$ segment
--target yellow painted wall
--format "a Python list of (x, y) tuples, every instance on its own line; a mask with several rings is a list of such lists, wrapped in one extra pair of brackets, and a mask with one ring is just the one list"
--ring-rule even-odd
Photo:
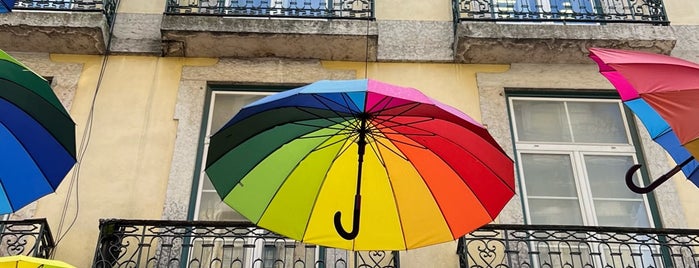
[(165, 10), (166, 0), (150, 0), (146, 1), (142, 0), (120, 0), (118, 12), (127, 13), (135, 13), (158, 14), (162, 14)]
[(417, 88), (432, 98), (459, 109), (479, 121), (481, 117), (476, 79), (476, 72), (502, 72), (507, 71), (509, 65), (476, 65), (429, 63), (369, 63), (365, 70), (366, 62), (341, 62), (329, 61), (323, 63), (324, 68), (335, 69), (352, 69), (357, 71), (357, 78), (369, 78), (396, 85)]
[(699, 1), (693, 0), (664, 0), (665, 7), (670, 21), (672, 25), (699, 25)]
[[(92, 100), (95, 95), (103, 57), (92, 56), (54, 55), (50, 59), (59, 62), (75, 62), (84, 64), (84, 66), (70, 113), (76, 123), (78, 147), (86, 145), (82, 160), (65, 179), (55, 194), (47, 196), (38, 202), (35, 218), (48, 218), (55, 239), (61, 239), (54, 258), (67, 261), (78, 267), (90, 267), (97, 240), (99, 219), (106, 218), (139, 219), (161, 219), (177, 127), (177, 123), (173, 118), (182, 67), (189, 63), (197, 64), (198, 60), (192, 59), (124, 56), (110, 56), (93, 105)], [(65, 214), (63, 209), (67, 196), (69, 202)], [(74, 191), (68, 193), (72, 182)], [(74, 218), (75, 224), (68, 230)], [(63, 224), (62, 230), (57, 229)], [(90, 112), (92, 118), (90, 127)]]
[(452, 4), (450, 0), (429, 1), (415, 0), (382, 0), (380, 1), (375, 1), (375, 16), (377, 20), (405, 20), (428, 21), (452, 21)]

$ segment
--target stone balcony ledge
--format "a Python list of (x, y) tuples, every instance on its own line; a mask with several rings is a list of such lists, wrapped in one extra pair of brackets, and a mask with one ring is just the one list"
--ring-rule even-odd
[(368, 43), (369, 60), (376, 60), (376, 52), (378, 33), (375, 21), (343, 19), (309, 19), (269, 18), (253, 18), (183, 15), (167, 15), (163, 17), (161, 28), (164, 56), (206, 57), (234, 57), (241, 58), (274, 57), (302, 59), (342, 60), (365, 61)]
[(470, 21), (457, 23), (455, 54), (455, 61), (462, 63), (506, 64), (513, 63), (589, 63), (587, 47), (600, 47), (642, 50), (664, 54), (670, 54), (677, 40), (672, 27), (634, 24), (609, 24), (605, 25), (593, 24), (558, 24), (532, 23), (526, 24), (483, 22), (474, 22)]
[(19, 52), (39, 52), (73, 54), (103, 54), (106, 49), (106, 41), (109, 33), (107, 19), (102, 11), (80, 11), (76, 12), (56, 11), (29, 11), (17, 10), (0, 16), (0, 49)]

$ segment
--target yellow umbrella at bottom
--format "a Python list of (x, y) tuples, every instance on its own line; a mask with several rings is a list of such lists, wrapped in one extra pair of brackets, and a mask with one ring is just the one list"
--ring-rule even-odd
[(14, 256), (0, 257), (0, 268), (76, 268), (76, 267), (67, 263), (60, 261), (20, 255)]

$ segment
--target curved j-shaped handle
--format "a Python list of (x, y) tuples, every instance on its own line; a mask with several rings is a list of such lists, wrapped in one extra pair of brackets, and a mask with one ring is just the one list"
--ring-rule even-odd
[(625, 177), (626, 179), (626, 184), (629, 189), (635, 193), (644, 194), (648, 193), (652, 191), (663, 183), (668, 180), (674, 175), (679, 172), (682, 168), (693, 160), (694, 160), (694, 157), (690, 157), (667, 172), (659, 177), (646, 187), (640, 187), (636, 185), (633, 180), (633, 174), (643, 165), (637, 164), (631, 167), (627, 172)]
[(353, 219), (352, 230), (349, 232), (346, 231), (342, 225), (341, 220), (341, 212), (337, 211), (334, 216), (334, 224), (336, 230), (340, 236), (347, 240), (351, 240), (357, 237), (359, 230), (360, 212), (360, 208), (361, 196), (357, 195), (355, 198), (355, 203)]

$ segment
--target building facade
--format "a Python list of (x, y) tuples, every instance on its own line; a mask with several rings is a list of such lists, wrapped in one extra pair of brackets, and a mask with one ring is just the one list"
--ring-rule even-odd
[[(565, 229), (570, 226), (599, 226), (637, 229), (610, 229), (605, 231), (654, 237), (639, 230), (699, 229), (697, 187), (679, 175), (647, 196), (626, 192), (621, 177), (632, 163), (645, 164), (638, 179), (647, 183), (673, 166), (663, 150), (650, 139), (640, 123), (623, 106), (613, 88), (587, 56), (589, 46), (651, 51), (699, 62), (699, 2), (688, 0), (590, 1), (528, 0), (353, 1), (181, 0), (17, 0), (15, 12), (0, 15), (0, 47), (51, 81), (53, 88), (77, 124), (79, 161), (57, 191), (13, 215), (12, 219), (46, 218), (56, 243), (51, 256), (81, 267), (121, 267), (132, 260), (139, 267), (167, 266), (174, 261), (196, 267), (287, 267), (300, 263), (305, 266), (360, 267), (413, 267), (528, 266), (583, 267), (587, 262), (597, 267), (656, 267), (681, 266), (669, 259), (691, 259), (687, 253), (676, 255), (660, 246), (638, 246), (637, 235), (625, 251), (586, 249), (545, 249), (524, 238), (528, 251), (538, 250), (523, 261), (477, 256), (481, 253), (501, 256), (509, 243), (500, 243), (492, 250), (479, 250), (472, 238), (408, 251), (358, 253), (304, 246), (279, 238), (258, 240), (275, 236), (258, 229), (244, 234), (234, 230), (252, 230), (237, 213), (220, 203), (202, 168), (209, 136), (244, 104), (271, 93), (321, 80), (372, 79), (418, 89), (437, 100), (456, 107), (484, 124), (515, 162), (518, 192), (495, 221), (528, 234), (546, 230), (589, 235), (592, 229)], [(196, 230), (208, 234), (203, 237), (173, 235), (171, 230)], [(559, 255), (596, 256), (577, 260), (550, 257)], [(238, 221), (238, 226), (218, 225), (217, 221)], [(691, 240), (695, 232), (679, 232), (679, 236)], [(240, 237), (228, 244), (226, 237)], [(548, 226), (526, 229), (527, 225)]]

